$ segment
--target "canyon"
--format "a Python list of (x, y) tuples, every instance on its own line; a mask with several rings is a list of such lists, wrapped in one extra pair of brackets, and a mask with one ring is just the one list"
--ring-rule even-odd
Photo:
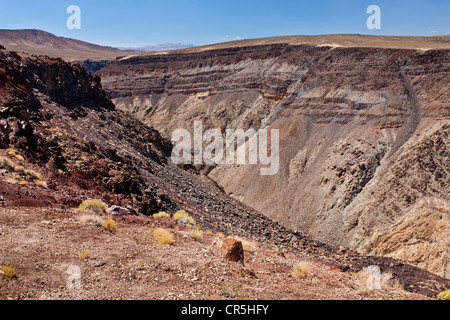
[[(130, 297), (171, 298), (195, 291), (201, 299), (219, 294), (221, 298), (237, 298), (237, 294), (224, 289), (224, 281), (239, 287), (241, 296), (266, 298), (306, 298), (319, 291), (322, 298), (433, 298), (449, 288), (449, 162), (449, 49), (386, 48), (282, 43), (262, 43), (243, 42), (216, 45), (211, 48), (190, 48), (170, 53), (132, 55), (116, 59), (79, 61), (92, 69), (57, 58), (10, 51), (0, 44), (0, 192), (1, 196), (0, 227), (2, 265), (9, 263), (18, 267), (18, 279), (0, 278), (0, 298), (75, 298), (61, 284), (61, 275), (73, 259), (73, 252), (87, 246), (93, 253), (81, 266), (89, 281), (83, 296), (123, 299), (127, 291)], [(278, 130), (280, 137), (280, 169), (274, 176), (262, 176), (262, 164), (207, 165), (203, 164), (174, 165), (171, 155), (175, 144), (169, 140), (175, 129), (194, 130), (194, 121), (201, 121), (204, 130), (214, 129), (223, 134), (229, 129)], [(113, 217), (120, 229), (114, 234), (82, 221), (80, 203), (87, 199), (100, 199), (131, 214)], [(253, 253), (245, 252), (245, 266), (235, 267), (209, 249), (222, 235), (255, 241), (259, 246)], [(389, 290), (369, 294), (356, 285), (359, 272), (373, 265), (390, 274), (408, 294)], [(195, 241), (188, 236), (189, 228), (169, 218), (159, 219), (151, 215), (164, 211), (171, 215), (180, 210), (186, 210), (204, 231), (204, 242)], [(172, 228), (176, 245), (162, 248), (148, 238), (155, 227)], [(299, 259), (311, 263), (314, 276), (298, 285), (289, 272)], [(120, 283), (122, 291), (113, 293), (107, 289)], [(124, 282), (113, 275), (133, 275)], [(151, 273), (151, 291), (144, 271)]]
[(241, 42), (180, 50), (176, 52), (123, 57), (109, 63), (95, 73), (101, 77), (102, 86), (117, 107), (156, 129), (168, 140), (176, 129), (191, 129), (195, 121), (201, 121), (205, 129), (218, 129), (223, 132), (229, 129), (278, 129), (280, 133), (280, 171), (274, 176), (260, 176), (261, 165), (197, 166), (205, 177), (214, 180), (229, 196), (242, 202), (285, 227), (329, 245), (349, 247), (361, 253), (397, 258), (448, 278), (450, 273), (450, 163), (449, 159), (450, 109), (450, 52), (447, 37), (441, 37), (438, 45), (428, 47), (405, 37), (397, 41), (386, 37), (384, 48), (378, 37), (373, 45), (366, 45), (372, 38), (363, 36), (360, 42), (352, 36), (347, 43), (331, 42), (332, 37), (323, 43), (299, 43), (285, 39)]

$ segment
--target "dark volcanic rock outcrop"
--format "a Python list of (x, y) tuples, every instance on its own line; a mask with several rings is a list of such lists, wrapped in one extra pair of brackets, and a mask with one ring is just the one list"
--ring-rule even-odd
[[(361, 251), (402, 258), (444, 276), (449, 277), (449, 218), (450, 214), (449, 145), (448, 125), (450, 120), (450, 50), (429, 50), (394, 49), (275, 44), (145, 56), (119, 59), (98, 72), (102, 77), (102, 84), (117, 106), (157, 129), (168, 139), (177, 128), (192, 130), (194, 119), (203, 121), (204, 128), (237, 129), (259, 128), (280, 129), (280, 171), (275, 177), (259, 176), (260, 166), (219, 166), (205, 171), (227, 192), (274, 220), (328, 244), (349, 246)], [(405, 223), (417, 215), (417, 209), (424, 206), (430, 213), (420, 225), (426, 235), (416, 238), (416, 226), (407, 227)], [(434, 231), (431, 217), (440, 216), (440, 227), (445, 233)], [(423, 248), (423, 255), (415, 255), (417, 247)]]

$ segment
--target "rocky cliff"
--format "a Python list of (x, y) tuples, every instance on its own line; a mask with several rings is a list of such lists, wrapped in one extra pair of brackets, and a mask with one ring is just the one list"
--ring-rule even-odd
[(450, 179), (449, 144), (450, 108), (450, 51), (445, 49), (432, 50), (395, 49), (276, 44), (175, 53), (123, 58), (98, 71), (104, 87), (119, 109), (129, 112), (142, 121), (155, 127), (168, 139), (178, 127), (192, 130), (194, 119), (203, 121), (204, 128), (237, 129), (275, 128), (280, 130), (280, 172), (275, 176), (259, 176), (260, 166), (222, 166), (206, 168), (205, 172), (231, 195), (282, 224), (328, 244), (349, 246), (361, 252), (398, 257), (446, 277), (450, 275), (449, 253)]

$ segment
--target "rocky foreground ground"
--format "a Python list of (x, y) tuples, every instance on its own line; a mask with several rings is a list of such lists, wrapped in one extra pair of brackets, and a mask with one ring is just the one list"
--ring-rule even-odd
[[(270, 248), (261, 243), (249, 242), (244, 253), (244, 264), (227, 261), (216, 245), (218, 239), (222, 236), (205, 230), (196, 239), (191, 236), (192, 229), (177, 223), (171, 218), (157, 219), (145, 217), (116, 217), (118, 228), (114, 234), (86, 221), (86, 216), (93, 213), (79, 210), (35, 209), (9, 209), (0, 209), (0, 263), (14, 264), (16, 275), (13, 279), (0, 276), (0, 299), (129, 299), (180, 300), (262, 299), (266, 300), (341, 299), (428, 299), (425, 295), (408, 293), (394, 282), (384, 282), (382, 290), (368, 290), (365, 282), (367, 278), (362, 273), (342, 272), (339, 267), (309, 258), (302, 254), (284, 253), (274, 247)], [(153, 236), (153, 230), (160, 227), (172, 230), (175, 242), (171, 245), (158, 245)], [(70, 276), (67, 271), (70, 266), (78, 266), (81, 271), (81, 288), (69, 290), (67, 282)], [(294, 264), (305, 261), (310, 267), (310, 271), (304, 279), (295, 278), (292, 272)]]

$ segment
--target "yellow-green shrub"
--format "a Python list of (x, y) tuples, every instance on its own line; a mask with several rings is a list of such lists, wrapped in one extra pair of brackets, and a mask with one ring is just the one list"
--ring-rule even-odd
[(44, 188), (46, 187), (46, 183), (44, 181), (40, 180), (39, 180), (35, 182), (36, 185), (40, 187), (44, 187)]
[(170, 215), (165, 212), (159, 212), (161, 213), (154, 214), (153, 217), (157, 219), (162, 218), (170, 218)]
[(42, 175), (39, 173), (33, 170), (24, 170), (24, 173), (28, 175), (37, 180), (42, 180)]
[(258, 247), (258, 242), (257, 242), (253, 240), (242, 240), (241, 243), (242, 241), (243, 250), (246, 252), (250, 253), (254, 253), (257, 251)]
[(0, 266), (0, 275), (2, 275), (8, 278), (15, 278), (17, 277), (16, 273), (16, 269), (14, 265), (10, 264), (5, 266)]
[(183, 210), (176, 212), (173, 218), (178, 222), (179, 222), (183, 224), (194, 226), (195, 224), (195, 220), (191, 217)]
[(6, 150), (9, 156), (12, 157), (16, 157), (16, 154), (14, 150), (12, 149), (8, 149)]
[(164, 245), (168, 244), (169, 245), (173, 244), (174, 240), (173, 235), (168, 231), (162, 228), (158, 228), (153, 231), (153, 236), (155, 240), (160, 245)]
[(191, 238), (195, 240), (200, 242), (203, 241), (203, 233), (199, 230), (195, 229), (191, 231), (190, 231), (188, 235)]
[(78, 256), (81, 260), (85, 260), (88, 259), (88, 258), (90, 254), (90, 250), (86, 249), (80, 249), (78, 252)]
[(109, 232), (114, 233), (117, 231), (117, 224), (112, 217), (109, 217), (102, 223), (101, 228)]
[(3, 168), (11, 170), (15, 170), (16, 166), (14, 162), (9, 159), (4, 157), (0, 157), (0, 168)]
[(100, 213), (107, 209), (107, 205), (101, 200), (97, 199), (89, 199), (84, 201), (80, 204), (79, 209), (83, 210), (90, 209), (96, 213)]
[(301, 263), (296, 263), (293, 267), (292, 273), (295, 279), (304, 279), (309, 275), (310, 271), (310, 264), (305, 262), (299, 262)]
[(447, 290), (442, 292), (437, 296), (438, 300), (450, 300), (450, 290)]

